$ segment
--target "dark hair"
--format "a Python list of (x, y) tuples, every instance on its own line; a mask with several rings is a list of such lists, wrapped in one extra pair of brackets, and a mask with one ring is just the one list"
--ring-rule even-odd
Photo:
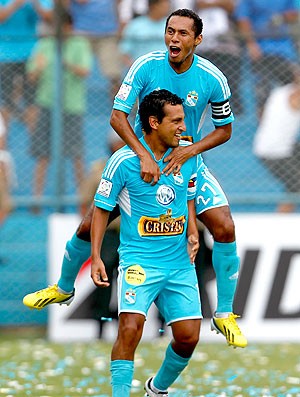
[(165, 116), (164, 108), (165, 104), (170, 104), (174, 106), (183, 104), (183, 99), (176, 95), (165, 89), (160, 90), (156, 90), (145, 96), (139, 106), (139, 110), (138, 111), (143, 131), (147, 134), (151, 132), (151, 128), (149, 122), (149, 116), (155, 116), (160, 124)]
[(196, 37), (203, 33), (202, 32), (203, 28), (203, 22), (199, 15), (193, 11), (189, 9), (178, 9), (171, 13), (168, 17), (166, 21), (165, 30), (166, 32), (170, 18), (174, 16), (186, 17), (191, 19), (194, 21), (193, 28)]

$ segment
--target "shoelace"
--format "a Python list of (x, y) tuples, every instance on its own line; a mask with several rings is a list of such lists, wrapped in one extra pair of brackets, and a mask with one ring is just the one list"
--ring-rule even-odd
[[(48, 289), (50, 291), (56, 291), (57, 288), (56, 285), (47, 285), (49, 286), (45, 289)], [(44, 289), (37, 291), (37, 294), (42, 293), (46, 290)]]
[(227, 317), (226, 321), (229, 322), (232, 327), (237, 333), (241, 334), (240, 328), (239, 327), (235, 320), (235, 319), (241, 317), (238, 315), (234, 314), (230, 314), (228, 318)]

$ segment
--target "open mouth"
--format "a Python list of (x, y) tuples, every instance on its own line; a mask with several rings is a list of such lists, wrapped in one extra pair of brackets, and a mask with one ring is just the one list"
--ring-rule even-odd
[(181, 49), (179, 47), (175, 46), (171, 46), (169, 47), (171, 56), (176, 56), (180, 53)]

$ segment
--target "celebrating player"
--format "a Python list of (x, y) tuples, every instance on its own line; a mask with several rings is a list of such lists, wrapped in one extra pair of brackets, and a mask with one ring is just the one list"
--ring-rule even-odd
[[(134, 368), (134, 352), (141, 338), (145, 321), (150, 306), (154, 301), (172, 330), (174, 339), (168, 347), (165, 359), (155, 378), (147, 380), (145, 387), (148, 396), (168, 396), (167, 389), (175, 380), (187, 365), (199, 338), (201, 311), (196, 273), (194, 264), (195, 250), (190, 260), (188, 249), (187, 230), (190, 240), (198, 247), (198, 236), (194, 200), (196, 189), (197, 157), (193, 157), (184, 163), (179, 173), (161, 176), (157, 184), (152, 185), (143, 181), (140, 176), (140, 162), (138, 156), (126, 145), (109, 159), (105, 168), (94, 200), (95, 206), (91, 228), (92, 260), (91, 275), (96, 286), (105, 287), (109, 285), (104, 262), (100, 258), (101, 246), (110, 212), (119, 202), (121, 214), (120, 245), (119, 250), (120, 258), (118, 284), (119, 327), (117, 339), (113, 347), (111, 357), (111, 366), (113, 397), (129, 397)], [(170, 153), (171, 149), (178, 146), (185, 127), (182, 99), (166, 90), (157, 90), (144, 97), (139, 108), (140, 121), (145, 135), (140, 141), (161, 171), (164, 167), (164, 158)], [(188, 214), (188, 199), (191, 213)]]
[[(202, 20), (196, 13), (187, 9), (179, 9), (171, 14), (166, 20), (165, 39), (167, 51), (159, 51), (150, 53), (137, 59), (126, 75), (114, 102), (111, 118), (111, 124), (114, 129), (139, 157), (141, 168), (141, 177), (145, 182), (156, 184), (163, 173), (167, 175), (180, 170), (186, 160), (224, 143), (231, 138), (233, 117), (229, 101), (231, 94), (226, 78), (220, 70), (209, 61), (194, 54), (195, 49), (202, 42)], [(238, 347), (246, 347), (247, 340), (238, 327), (233, 309), (233, 302), (238, 279), (239, 265), (235, 237), (235, 229), (227, 199), (219, 184), (203, 163), (198, 170), (198, 184), (196, 199), (196, 211), (198, 219), (205, 225), (212, 235), (214, 240), (212, 260), (216, 275), (218, 300), (216, 310), (211, 321), (212, 329), (224, 335), (228, 344)], [(192, 145), (176, 148), (164, 159), (166, 166), (162, 171), (139, 140), (142, 131), (138, 114), (133, 131), (127, 119), (137, 99), (141, 102), (145, 96), (154, 90), (165, 88), (184, 99), (184, 106), (186, 129), (184, 139), (191, 141)], [(88, 257), (90, 250), (90, 229), (93, 207), (80, 224), (76, 232), (66, 246), (67, 255), (63, 258), (62, 271), (58, 284), (24, 297), (24, 304), (33, 308), (41, 308), (50, 303), (68, 303), (73, 299), (75, 279), (82, 264)], [(211, 107), (214, 129), (202, 139), (201, 128), (208, 106)]]

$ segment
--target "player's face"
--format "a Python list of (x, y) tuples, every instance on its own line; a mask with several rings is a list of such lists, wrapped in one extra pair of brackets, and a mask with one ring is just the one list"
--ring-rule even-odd
[(166, 150), (171, 147), (173, 148), (179, 146), (179, 141), (181, 138), (182, 131), (186, 131), (186, 128), (184, 120), (184, 113), (182, 105), (177, 105), (165, 104), (164, 109), (165, 115), (160, 124), (157, 125), (158, 138), (160, 142)]
[(192, 18), (177, 16), (172, 16), (170, 19), (166, 28), (165, 37), (165, 43), (167, 47), (169, 55), (169, 60), (170, 64), (177, 72), (181, 73), (188, 69), (193, 61), (193, 57), (194, 51), (196, 47), (202, 40), (202, 35), (195, 37), (195, 33), (193, 29), (194, 22)]

